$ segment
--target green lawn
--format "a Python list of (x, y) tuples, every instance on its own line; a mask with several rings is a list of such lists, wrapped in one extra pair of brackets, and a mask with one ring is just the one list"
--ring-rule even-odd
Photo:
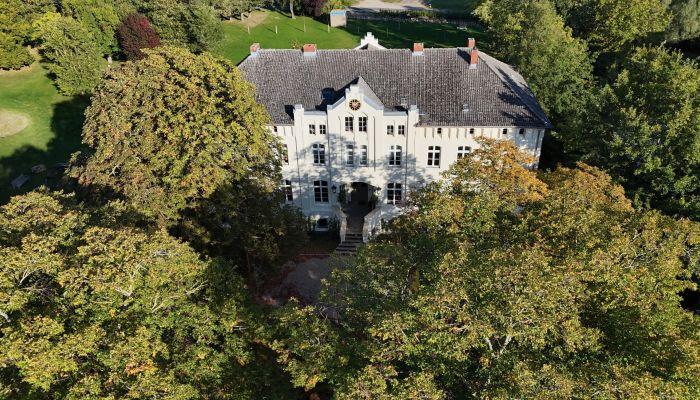
[[(70, 154), (80, 147), (80, 135), (83, 118), (83, 111), (87, 104), (87, 99), (66, 97), (59, 94), (52, 81), (47, 75), (47, 71), (37, 63), (29, 70), (0, 73), (0, 109), (22, 112), (29, 116), (31, 121), (28, 126), (17, 134), (0, 139), (0, 204), (4, 203), (10, 196), (20, 193), (43, 183), (51, 183), (44, 174), (38, 175), (31, 174), (30, 167), (41, 163), (51, 168), (55, 163), (69, 161)], [(14, 189), (9, 185), (13, 179), (22, 173), (30, 175), (32, 180), (19, 190)]]
[[(357, 45), (366, 32), (371, 32), (379, 39), (381, 44), (390, 48), (410, 48), (413, 42), (423, 42), (428, 47), (440, 47), (465, 46), (468, 37), (476, 37), (480, 48), (488, 49), (488, 36), (482, 31), (474, 29), (459, 29), (453, 25), (416, 22), (350, 20), (347, 27), (329, 29), (323, 21), (300, 17), (293, 20), (282, 13), (265, 11), (255, 15), (255, 21), (264, 20), (251, 28), (249, 34), (245, 22), (228, 22), (224, 24), (224, 40), (214, 49), (213, 53), (238, 63), (248, 55), (250, 44), (257, 42), (264, 48), (299, 48), (305, 43), (316, 43), (320, 49), (341, 48), (351, 48)], [(303, 29), (306, 22), (306, 33)]]

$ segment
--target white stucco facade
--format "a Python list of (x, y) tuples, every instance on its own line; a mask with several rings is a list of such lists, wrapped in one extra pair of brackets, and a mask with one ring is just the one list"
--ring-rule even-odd
[[(483, 127), (479, 126), (420, 126), (421, 109), (414, 105), (408, 106), (406, 111), (389, 111), (371, 94), (363, 93), (361, 85), (355, 84), (344, 90), (346, 95), (323, 111), (305, 109), (300, 105), (296, 105), (293, 112), (294, 125), (274, 125), (269, 127), (286, 147), (287, 156), (282, 168), (283, 179), (291, 182), (292, 203), (313, 219), (333, 217), (338, 194), (343, 187), (348, 188), (356, 181), (372, 185), (385, 219), (395, 214), (395, 190), (400, 187), (402, 200), (411, 191), (430, 181), (435, 180), (458, 159), (459, 153), (479, 148), (477, 139), (482, 137), (510, 141), (539, 160), (545, 129), (516, 126)], [(329, 196), (317, 195), (325, 186)], [(346, 129), (346, 117), (352, 122), (352, 129)], [(324, 187), (313, 187), (319, 180)], [(361, 126), (365, 118), (366, 130)]]

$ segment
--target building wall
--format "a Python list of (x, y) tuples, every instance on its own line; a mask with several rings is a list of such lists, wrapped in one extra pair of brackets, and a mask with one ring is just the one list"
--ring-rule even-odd
[[(525, 131), (520, 135), (520, 127), (418, 127), (420, 110), (413, 106), (407, 111), (384, 111), (383, 106), (362, 92), (357, 85), (351, 85), (343, 99), (327, 107), (327, 111), (305, 110), (300, 106), (296, 106), (294, 112), (294, 125), (271, 127), (288, 148), (289, 163), (282, 166), (283, 178), (292, 181), (294, 202), (305, 214), (315, 218), (329, 218), (334, 215), (333, 206), (337, 197), (330, 189), (335, 185), (338, 191), (343, 183), (349, 187), (352, 182), (365, 182), (380, 189), (377, 193), (380, 202), (387, 207), (386, 187), (390, 182), (403, 184), (403, 198), (409, 191), (436, 179), (457, 160), (458, 146), (480, 147), (476, 141), (480, 137), (513, 141), (517, 147), (539, 158), (544, 129), (521, 128)], [(329, 203), (314, 202), (314, 180), (324, 180), (328, 182), (329, 192)], [(314, 165), (312, 147), (315, 143), (325, 145), (326, 165)], [(440, 146), (440, 166), (428, 166), (428, 146)], [(389, 165), (390, 146), (401, 146), (402, 153), (401, 166)], [(359, 166), (361, 146), (368, 146), (368, 166)], [(346, 166), (347, 153), (346, 145), (354, 145), (354, 166)], [(353, 132), (345, 132), (345, 116), (353, 116)], [(367, 132), (359, 132), (359, 117), (367, 117)], [(349, 103), (354, 99), (361, 101), (361, 106), (357, 111), (350, 110)], [(394, 134), (387, 134), (387, 125), (394, 125)], [(400, 125), (405, 126), (405, 135), (400, 135), (398, 131)], [(315, 125), (316, 134), (309, 133), (309, 125)], [(320, 134), (320, 125), (326, 125), (326, 134)]]

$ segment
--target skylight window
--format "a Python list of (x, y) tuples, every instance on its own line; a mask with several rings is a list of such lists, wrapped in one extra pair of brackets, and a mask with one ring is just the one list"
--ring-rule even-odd
[(323, 100), (332, 100), (334, 96), (334, 90), (331, 88), (324, 88), (321, 95)]

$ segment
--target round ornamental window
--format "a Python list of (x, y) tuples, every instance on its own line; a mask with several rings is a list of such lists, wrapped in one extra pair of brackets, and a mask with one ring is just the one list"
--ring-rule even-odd
[(361, 105), (360, 101), (356, 99), (350, 100), (349, 105), (349, 106), (351, 110), (356, 111), (360, 109)]

